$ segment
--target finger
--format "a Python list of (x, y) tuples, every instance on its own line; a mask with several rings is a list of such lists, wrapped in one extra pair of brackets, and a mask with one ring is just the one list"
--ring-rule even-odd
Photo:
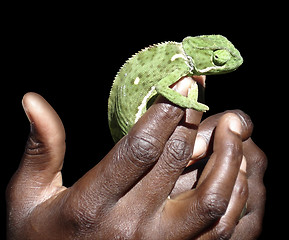
[(261, 151), (250, 138), (244, 144), (244, 154), (247, 160), (247, 171), (248, 181), (249, 195), (247, 203), (247, 211), (245, 216), (241, 218), (240, 222), (236, 227), (235, 231), (231, 239), (242, 239), (246, 240), (255, 239), (259, 236), (262, 230), (262, 222), (264, 214), (266, 197), (266, 190), (263, 183), (263, 179), (264, 175), (267, 165), (267, 160), (266, 155)]
[[(152, 169), (137, 185), (129, 194), (134, 196), (144, 209), (154, 215), (154, 211), (159, 209), (159, 208), (168, 197), (176, 182), (186, 166), (192, 154), (194, 142), (197, 131), (197, 129), (202, 117), (202, 113), (191, 109), (187, 109), (184, 116), (166, 143), (162, 153), (157, 163)], [(173, 89), (186, 96), (190, 87), (195, 81), (189, 77), (183, 79), (173, 86)], [(145, 198), (142, 193), (147, 193)]]
[(240, 170), (239, 174), (236, 181), (232, 194), (228, 207), (225, 214), (220, 219), (217, 223), (211, 230), (207, 231), (203, 234), (198, 239), (202, 240), (211, 239), (229, 239), (233, 233), (239, 221), (242, 212), (246, 204), (248, 196), (248, 185), (247, 181), (246, 172), (242, 170)]
[(40, 172), (45, 172), (45, 178), (49, 183), (54, 176), (54, 175), (60, 171), (63, 163), (65, 148), (65, 133), (63, 125), (58, 115), (45, 99), (35, 93), (28, 93), (23, 98), (23, 107), (31, 125), (31, 130), (23, 158), (22, 165), (25, 171)]
[[(50, 196), (57, 189), (62, 186), (62, 181), (60, 172), (63, 162), (65, 150), (65, 135), (64, 128), (60, 119), (57, 114), (49, 104), (39, 95), (35, 93), (27, 93), (23, 98), (23, 106), (31, 125), (31, 130), (23, 156), (18, 170), (12, 179), (8, 188), (9, 196), (16, 200), (20, 193), (22, 197), (18, 200), (31, 202), (42, 201)], [(41, 199), (39, 198), (41, 194)]]
[[(192, 154), (194, 142), (197, 130), (197, 127), (201, 119), (202, 113), (192, 110), (186, 110), (186, 121), (180, 123), (165, 145), (163, 152), (155, 166), (153, 168), (130, 193), (140, 203), (144, 209), (152, 214), (162, 206), (164, 201), (168, 198), (176, 182), (186, 166)], [(147, 193), (145, 198), (142, 193)]]
[(263, 179), (267, 166), (267, 158), (264, 152), (255, 144), (251, 138), (250, 138), (244, 142), (244, 154), (247, 160), (248, 168), (247, 166), (248, 172), (249, 179), (250, 178), (254, 178), (254, 179), (259, 181), (259, 182), (263, 183)]
[(193, 237), (192, 233), (198, 234), (208, 227), (224, 215), (227, 209), (237, 177), (239, 172), (241, 161), (243, 155), (242, 150), (242, 141), (240, 136), (242, 128), (240, 121), (240, 119), (233, 114), (225, 114), (220, 120), (217, 127), (214, 142), (214, 153), (209, 161), (214, 162), (213, 166), (201, 183), (199, 183), (195, 191), (189, 191), (167, 202), (165, 207), (167, 219), (171, 226), (167, 226), (169, 230), (178, 222), (180, 226), (178, 226), (182, 232), (176, 234), (183, 234), (183, 238)]
[(253, 193), (249, 195), (247, 210), (249, 212), (257, 211), (260, 215), (260, 219), (262, 219), (265, 205), (266, 194), (266, 190), (263, 181), (264, 174), (267, 167), (267, 160), (266, 156), (262, 150), (253, 142), (251, 138), (243, 143), (244, 154), (247, 160), (247, 168), (248, 180), (249, 190)]
[(193, 75), (192, 78), (200, 85), (204, 88), (205, 88), (206, 75)]
[[(98, 201), (103, 201), (104, 205), (108, 205), (109, 201), (116, 202), (131, 189), (157, 161), (162, 153), (165, 145), (167, 141), (178, 125), (184, 114), (184, 109), (170, 103), (163, 99), (159, 99), (156, 103), (152, 105), (133, 127), (126, 137), (120, 140), (102, 161), (82, 178), (73, 186), (78, 189), (79, 198), (84, 194), (91, 196), (92, 199), (98, 199)], [(99, 196), (103, 196), (101, 199)]]
[[(216, 154), (216, 150), (219, 143), (221, 148), (224, 150), (219, 152), (221, 153), (225, 158), (227, 154), (231, 154), (229, 150), (235, 150), (234, 149), (240, 153), (242, 152), (242, 141), (241, 137), (242, 131), (242, 124), (238, 116), (233, 113), (227, 113), (221, 117), (218, 123), (217, 128), (219, 129), (217, 135), (217, 131), (213, 139), (213, 146), (212, 148), (213, 154), (208, 162), (205, 167), (198, 181), (197, 187), (201, 185), (204, 180), (206, 180), (210, 173), (213, 172), (218, 160), (215, 156)], [(237, 126), (237, 124), (240, 128), (238, 130), (240, 139), (236, 138), (235, 137), (235, 141), (232, 140), (234, 139), (230, 136), (233, 131), (223, 130), (223, 135), (221, 132), (221, 127), (224, 128), (230, 129), (230, 124), (232, 124), (232, 126)], [(241, 156), (237, 156), (239, 157), (243, 157), (243, 155)], [(226, 141), (227, 140), (226, 144), (224, 144)], [(226, 146), (227, 143), (228, 146)]]
[(248, 189), (248, 185), (246, 169), (246, 160), (244, 156), (243, 157), (242, 162), (241, 164), (239, 173), (235, 184), (234, 187), (230, 200), (227, 210), (224, 216), (220, 219), (220, 223), (228, 225), (230, 222), (235, 225), (236, 225), (240, 218), (242, 217), (244, 210), (246, 211), (248, 195), (249, 193)]
[(209, 117), (203, 121), (201, 123), (199, 127), (198, 132), (196, 139), (195, 144), (193, 155), (191, 161), (189, 165), (193, 164), (195, 161), (206, 156), (206, 155), (210, 153), (209, 148), (212, 137), (213, 132), (222, 116), (227, 113), (231, 113), (235, 114), (240, 118), (242, 126), (241, 136), (243, 141), (244, 141), (250, 137), (252, 133), (253, 129), (253, 124), (249, 116), (242, 111), (240, 110), (230, 110)]

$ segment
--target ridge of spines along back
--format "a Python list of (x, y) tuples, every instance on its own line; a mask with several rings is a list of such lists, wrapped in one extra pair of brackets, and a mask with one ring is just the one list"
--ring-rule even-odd
[[(162, 42), (150, 45), (149, 46), (142, 49), (137, 52), (127, 59), (119, 69), (117, 73), (114, 78), (113, 83), (113, 85), (112, 86), (114, 85), (117, 77), (120, 73), (123, 67), (127, 64), (136, 56), (142, 52), (146, 51), (148, 49), (159, 46), (170, 43), (173, 44), (179, 44), (179, 42), (173, 41), (166, 41)], [(114, 87), (111, 87), (110, 93), (109, 97), (110, 96), (113, 88)]]
[(165, 41), (163, 42), (150, 45), (149, 46), (142, 49), (137, 52), (127, 59), (123, 65), (119, 68), (119, 70), (116, 75), (115, 78), (117, 77), (123, 67), (128, 63), (136, 56), (142, 52), (146, 51), (148, 49), (159, 46), (170, 43), (176, 43), (176, 44), (179, 42), (171, 41)]

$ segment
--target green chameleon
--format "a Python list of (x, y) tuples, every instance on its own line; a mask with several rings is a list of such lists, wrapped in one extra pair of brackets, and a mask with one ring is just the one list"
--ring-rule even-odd
[(235, 70), (242, 64), (243, 60), (239, 52), (228, 39), (220, 35), (203, 35), (205, 36), (187, 37), (180, 43), (176, 42), (165, 42), (148, 47), (140, 51), (127, 60), (116, 76), (111, 90), (108, 102), (108, 117), (110, 130), (115, 143), (126, 134), (131, 128), (146, 111), (153, 102), (156, 96), (160, 94), (178, 106), (186, 108), (192, 108), (198, 111), (208, 111), (208, 106), (198, 102), (198, 85), (194, 83), (187, 97), (183, 96), (169, 87), (176, 82), (182, 77), (196, 75), (207, 75), (228, 73)]

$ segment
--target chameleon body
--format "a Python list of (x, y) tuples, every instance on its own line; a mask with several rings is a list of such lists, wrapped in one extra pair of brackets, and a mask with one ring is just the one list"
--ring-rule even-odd
[(175, 42), (166, 42), (150, 46), (138, 52), (125, 62), (116, 76), (111, 90), (108, 102), (108, 117), (110, 130), (115, 143), (124, 136), (145, 112), (152, 103), (156, 96), (160, 94), (175, 104), (185, 108), (192, 108), (198, 111), (207, 111), (209, 108), (205, 105), (198, 102), (198, 88), (197, 84), (193, 84), (187, 97), (183, 96), (169, 87), (176, 82), (182, 77), (196, 75), (207, 75), (228, 73), (235, 70), (242, 64), (243, 60), (239, 52), (228, 39), (220, 35), (204, 35), (195, 37), (186, 37), (181, 43)]

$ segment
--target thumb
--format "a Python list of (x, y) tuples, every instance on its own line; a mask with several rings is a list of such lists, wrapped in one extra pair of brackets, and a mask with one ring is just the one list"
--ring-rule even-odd
[[(29, 198), (33, 197), (36, 201), (49, 197), (58, 189), (62, 186), (61, 170), (65, 152), (65, 133), (63, 125), (57, 114), (44, 98), (35, 93), (27, 93), (23, 98), (22, 103), (26, 114), (30, 122), (31, 130), (20, 165), (10, 182), (8, 190), (16, 193), (16, 195), (12, 193), (17, 198)], [(21, 193), (21, 196), (18, 197), (17, 193)], [(43, 196), (44, 194), (48, 196)]]
[(61, 170), (63, 162), (65, 150), (65, 133), (63, 125), (57, 114), (51, 106), (39, 95), (35, 93), (27, 93), (23, 98), (23, 106), (31, 125), (31, 130), (23, 156), (19, 167), (7, 186), (6, 195), (8, 212), (12, 219), (22, 217), (38, 204), (42, 202), (63, 190), (62, 183)]
[(33, 178), (37, 176), (37, 179), (43, 181), (43, 184), (50, 184), (53, 179), (54, 179), (55, 175), (59, 173), (62, 167), (65, 151), (65, 133), (63, 125), (58, 115), (45, 99), (35, 93), (27, 93), (23, 98), (22, 103), (26, 114), (30, 122), (31, 130), (20, 167), (27, 175)]

